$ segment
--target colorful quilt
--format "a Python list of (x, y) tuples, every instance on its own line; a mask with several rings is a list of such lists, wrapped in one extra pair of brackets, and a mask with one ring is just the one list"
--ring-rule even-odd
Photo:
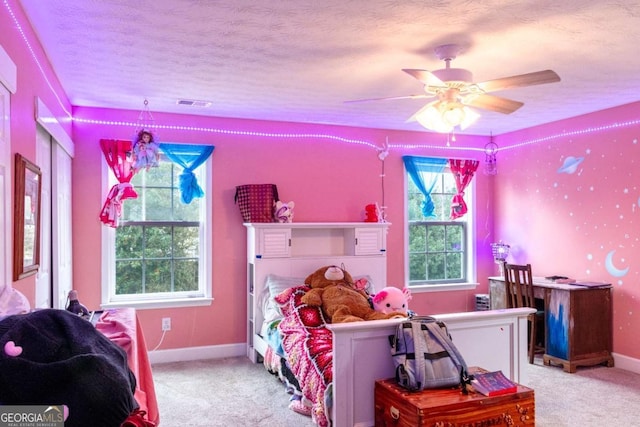
[(301, 391), (304, 397), (312, 403), (312, 419), (319, 426), (326, 427), (330, 425), (331, 403), (331, 389), (333, 368), (332, 334), (326, 327), (325, 319), (319, 307), (312, 307), (302, 303), (301, 298), (310, 288), (306, 286), (298, 286), (286, 290), (274, 298), (279, 305), (285, 318), (280, 322), (278, 327), (282, 335), (282, 345), (291, 369), (300, 384)]

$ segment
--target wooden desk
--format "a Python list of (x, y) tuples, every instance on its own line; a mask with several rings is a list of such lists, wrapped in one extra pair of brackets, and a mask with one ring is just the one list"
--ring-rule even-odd
[[(605, 363), (611, 368), (614, 364), (612, 354), (612, 311), (611, 284), (605, 284), (601, 287), (592, 287), (554, 283), (543, 278), (534, 278), (534, 297), (544, 301), (545, 317), (545, 352), (543, 359), (544, 365), (561, 364), (566, 372), (574, 373), (578, 366), (587, 366)], [(489, 277), (491, 309), (508, 308), (507, 293), (503, 277)]]

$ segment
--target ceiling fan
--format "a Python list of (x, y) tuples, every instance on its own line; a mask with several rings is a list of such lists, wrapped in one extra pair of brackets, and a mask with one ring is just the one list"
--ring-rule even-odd
[(495, 79), (474, 84), (472, 73), (466, 69), (456, 68), (451, 68), (450, 63), (460, 53), (461, 47), (455, 44), (449, 44), (436, 47), (435, 52), (439, 59), (446, 62), (446, 68), (433, 71), (418, 69), (406, 69), (402, 70), (424, 84), (424, 94), (346, 101), (347, 103), (402, 99), (419, 99), (436, 98), (413, 115), (407, 121), (417, 120), (426, 128), (441, 132), (449, 132), (456, 126), (460, 126), (462, 130), (475, 121), (480, 115), (467, 107), (473, 107), (505, 114), (509, 114), (522, 107), (524, 103), (490, 94), (488, 93), (507, 89), (551, 83), (560, 81), (560, 77), (553, 70), (547, 70)]

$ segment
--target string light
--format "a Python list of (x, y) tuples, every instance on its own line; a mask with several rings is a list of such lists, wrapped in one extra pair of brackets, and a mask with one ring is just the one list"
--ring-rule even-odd
[(557, 134), (549, 135), (545, 137), (538, 138), (511, 145), (499, 149), (501, 150), (512, 149), (548, 141), (559, 138), (566, 137), (575, 136), (599, 132), (632, 126), (640, 124), (640, 119), (631, 120), (622, 122), (616, 122), (611, 124), (570, 131), (564, 131)]
[(50, 81), (47, 77), (43, 67), (37, 57), (30, 43), (27, 38), (25, 33), (13, 11), (8, 3), (8, 0), (4, 0), (4, 4), (16, 27), (22, 38), (47, 85), (55, 97), (58, 103), (62, 109), (69, 119), (73, 119), (72, 115), (67, 109), (58, 95)]
[[(314, 133), (276, 133), (215, 128), (178, 125), (162, 125), (154, 124), (153, 127), (157, 129), (194, 132), (210, 133), (214, 133), (227, 135), (261, 137), (284, 139), (327, 139), (357, 145), (363, 145), (378, 150), (380, 146), (368, 141), (345, 138), (340, 136), (328, 134)], [(138, 124), (132, 122), (89, 119), (74, 117), (74, 122), (99, 125), (112, 126), (134, 126)]]
[[(275, 133), (216, 128), (175, 125), (153, 125), (155, 128), (180, 131), (223, 134), (228, 135), (291, 139), (327, 139), (351, 144), (362, 145), (378, 150), (380, 146), (369, 141), (345, 138), (337, 135), (314, 133)], [(500, 148), (501, 151), (523, 147), (560, 138), (588, 134), (632, 126), (640, 124), (640, 118), (628, 121), (570, 131), (566, 131), (505, 146)], [(386, 146), (390, 149), (409, 150), (423, 149), (434, 150), (469, 151), (486, 152), (484, 147), (448, 146), (417, 143), (400, 143), (390, 143)], [(136, 126), (137, 123), (122, 121), (113, 121), (72, 117), (73, 122), (111, 126)]]
[[(326, 139), (350, 144), (363, 145), (379, 151), (379, 145), (368, 141), (346, 138), (335, 135), (311, 133), (296, 134), (292, 133), (277, 133), (261, 132), (214, 128), (173, 125), (151, 125), (157, 129), (161, 129), (181, 131), (224, 134), (229, 135), (288, 139)], [(113, 121), (89, 119), (74, 117), (67, 109), (52, 85), (26, 36), (24, 31), (17, 18), (10, 6), (8, 0), (3, 0), (4, 5), (13, 21), (44, 80), (56, 99), (63, 112), (74, 122), (110, 126), (135, 126), (139, 124), (123, 121)], [(500, 150), (509, 150), (561, 138), (599, 132), (632, 126), (640, 124), (640, 119), (631, 120), (571, 131), (564, 131), (559, 133), (521, 142), (500, 148)], [(443, 150), (459, 150), (485, 152), (484, 148), (473, 147), (445, 146), (424, 144), (396, 143), (387, 145), (389, 149), (411, 150), (416, 149)]]

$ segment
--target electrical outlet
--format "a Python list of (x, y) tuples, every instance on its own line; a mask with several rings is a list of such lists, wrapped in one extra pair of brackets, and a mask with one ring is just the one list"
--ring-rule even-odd
[(171, 329), (171, 318), (167, 317), (166, 318), (162, 318), (162, 331), (170, 331)]

